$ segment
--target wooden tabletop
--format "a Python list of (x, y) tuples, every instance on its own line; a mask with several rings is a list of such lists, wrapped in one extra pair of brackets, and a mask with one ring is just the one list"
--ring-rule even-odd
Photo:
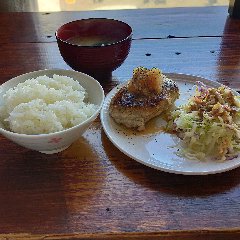
[[(186, 176), (167, 173), (146, 167), (123, 154), (109, 141), (103, 130), (99, 117), (82, 137), (69, 148), (58, 154), (46, 155), (20, 147), (0, 135), (0, 239), (147, 239), (237, 239), (240, 235), (240, 168), (221, 174), (202, 176)], [(105, 17), (123, 20), (132, 26), (134, 38), (129, 56), (121, 67), (114, 71), (111, 81), (102, 83), (106, 94), (116, 85), (130, 78), (133, 70), (136, 66), (158, 67), (165, 72), (182, 73), (196, 75), (240, 89), (240, 21), (228, 18), (227, 7), (208, 7), (204, 8), (189, 8), (78, 12), (34, 13), (0, 13), (0, 84), (17, 75), (35, 70), (55, 68), (70, 69), (60, 56), (54, 34), (57, 28), (64, 23), (77, 19), (93, 17)]]

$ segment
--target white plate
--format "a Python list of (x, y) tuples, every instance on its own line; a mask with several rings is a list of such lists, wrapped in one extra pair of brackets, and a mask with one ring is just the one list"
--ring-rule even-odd
[[(103, 105), (101, 112), (101, 120), (104, 131), (112, 143), (121, 151), (128, 156), (145, 165), (162, 171), (187, 175), (202, 175), (219, 173), (233, 169), (240, 166), (240, 157), (225, 162), (207, 161), (202, 162), (198, 161), (190, 160), (177, 156), (176, 153), (178, 150), (176, 146), (176, 141), (180, 141), (173, 135), (161, 132), (152, 133), (147, 131), (143, 134), (137, 134), (133, 131), (130, 131), (115, 123), (109, 115), (109, 106), (111, 99), (115, 94), (124, 84), (121, 84), (113, 89), (107, 96)], [(173, 73), (165, 75), (177, 82), (180, 92), (180, 97), (176, 102), (177, 106), (186, 102), (191, 95), (194, 94), (195, 90), (194, 86), (197, 80), (211, 87), (217, 87), (221, 84), (198, 77), (182, 74), (175, 74)], [(160, 118), (156, 118), (151, 124), (155, 126), (161, 126), (162, 120)], [(239, 93), (233, 92), (237, 95)], [(152, 126), (148, 128), (152, 129)]]

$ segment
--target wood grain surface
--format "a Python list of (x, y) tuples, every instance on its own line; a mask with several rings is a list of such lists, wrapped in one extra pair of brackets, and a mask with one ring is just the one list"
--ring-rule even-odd
[[(46, 155), (18, 146), (0, 135), (0, 239), (197, 239), (238, 239), (240, 231), (240, 168), (225, 173), (207, 176), (185, 176), (170, 174), (155, 170), (138, 163), (121, 153), (108, 139), (103, 130), (99, 117), (79, 140), (66, 150), (55, 155)], [(133, 41), (130, 53), (123, 65), (114, 72), (111, 80), (102, 83), (106, 94), (118, 84), (129, 79), (135, 66), (158, 67), (165, 72), (183, 73), (200, 76), (229, 85), (234, 88), (240, 88), (240, 21), (227, 18), (227, 7), (211, 7), (205, 8), (159, 9), (84, 12), (34, 13), (0, 13), (0, 55), (0, 84), (17, 75), (31, 71), (48, 68), (59, 68), (70, 69), (62, 59), (55, 40), (54, 33), (61, 24), (75, 19), (91, 17), (104, 17), (120, 19), (129, 23), (134, 29)]]

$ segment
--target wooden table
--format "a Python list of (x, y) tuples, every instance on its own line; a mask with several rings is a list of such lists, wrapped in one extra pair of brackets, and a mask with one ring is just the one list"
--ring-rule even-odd
[[(103, 130), (98, 118), (89, 130), (67, 150), (58, 154), (46, 155), (18, 146), (0, 135), (0, 239), (147, 239), (240, 239), (240, 168), (225, 173), (205, 176), (185, 176), (166, 173), (149, 168), (131, 159), (120, 152), (108, 139)], [(72, 20), (91, 17), (105, 17), (123, 20), (131, 25), (134, 31), (131, 51), (128, 58), (120, 68), (113, 72), (113, 80), (102, 84), (106, 93), (115, 86), (129, 78), (134, 67), (142, 65), (148, 67), (159, 67), (165, 72), (185, 73), (199, 76), (226, 84), (234, 88), (240, 88), (240, 20), (228, 19), (227, 7), (160, 9), (107, 11), (40, 13), (0, 13), (0, 54), (0, 82), (2, 83), (17, 75), (38, 69), (57, 68), (70, 69), (60, 56), (54, 34), (59, 26)]]

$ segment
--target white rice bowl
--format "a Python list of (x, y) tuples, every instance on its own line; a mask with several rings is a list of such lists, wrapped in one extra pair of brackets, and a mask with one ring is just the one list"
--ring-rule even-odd
[(83, 73), (71, 70), (55, 69), (47, 69), (27, 73), (15, 77), (4, 83), (0, 87), (0, 133), (10, 140), (24, 147), (44, 153), (49, 154), (60, 152), (69, 147), (73, 142), (77, 141), (80, 137), (89, 127), (98, 116), (104, 101), (104, 92), (99, 82), (93, 78)]
[(85, 89), (81, 86), (79, 82), (70, 77), (55, 74), (51, 77), (45, 75), (32, 78), (20, 83), (16, 86), (7, 90), (3, 97), (3, 104), (0, 108), (0, 114), (2, 123), (4, 124), (6, 128), (14, 132), (22, 134), (43, 134), (61, 131), (77, 125), (83, 122), (94, 114), (99, 106), (87, 102), (88, 95)]

